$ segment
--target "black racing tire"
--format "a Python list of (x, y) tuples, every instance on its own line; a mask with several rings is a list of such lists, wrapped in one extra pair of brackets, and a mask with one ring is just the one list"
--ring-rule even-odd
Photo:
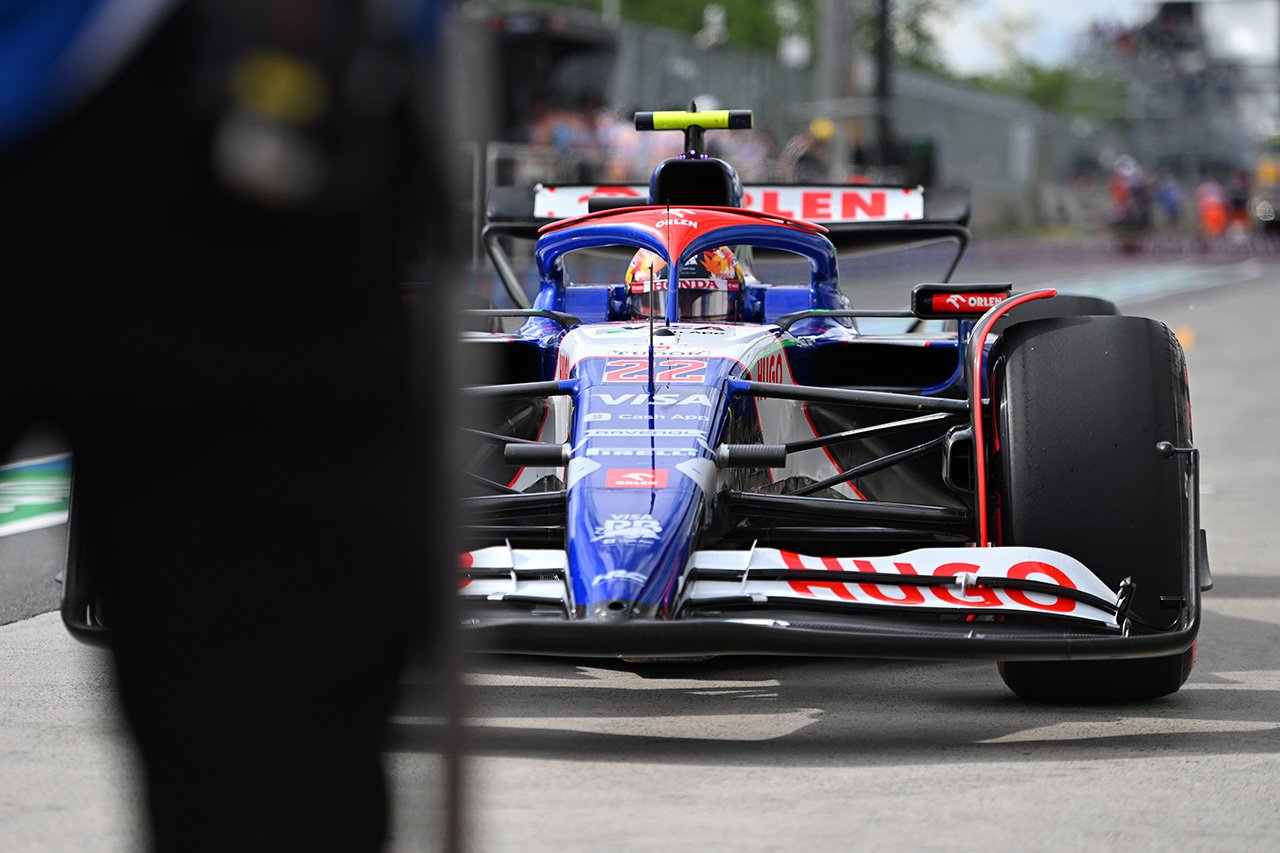
[(109, 647), (113, 633), (105, 615), (106, 579), (95, 559), (95, 552), (88, 542), (92, 540), (91, 525), (86, 519), (83, 509), (83, 474), (73, 469), (68, 507), (67, 536), (62, 577), (61, 618), (69, 633), (78, 640), (92, 646)]
[[(1174, 334), (1161, 323), (1142, 317), (1091, 316), (1035, 320), (1011, 326), (993, 350), (991, 384), (996, 439), (990, 465), (999, 544), (1046, 547), (1076, 557), (1114, 590), (1128, 576), (1137, 584), (1131, 612), (1151, 626), (1171, 623), (1176, 614), (1160, 608), (1160, 597), (1183, 595), (1188, 502), (1182, 464), (1157, 453), (1157, 442), (1191, 443), (1191, 426), (1184, 354)], [(1025, 700), (1053, 702), (1116, 702), (1146, 700), (1177, 692), (1189, 673), (1195, 655), (1194, 650), (1159, 658), (1088, 661), (1003, 661), (998, 669), (1008, 687)]]
[(1120, 311), (1114, 302), (1099, 297), (1071, 294), (1062, 294), (1052, 298), (1035, 300), (1018, 305), (994, 323), (991, 330), (992, 334), (1001, 334), (1014, 324), (1038, 319), (1097, 315), (1102, 316), (1120, 315)]

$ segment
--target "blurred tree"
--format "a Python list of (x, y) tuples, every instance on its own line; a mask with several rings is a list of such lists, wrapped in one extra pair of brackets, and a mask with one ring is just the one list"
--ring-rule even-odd
[[(695, 34), (704, 28), (704, 10), (707, 5), (718, 5), (725, 10), (728, 35), (727, 44), (734, 47), (772, 51), (775, 47), (781, 30), (774, 9), (780, 1), (766, 2), (759, 0), (708, 0), (704, 3), (687, 0), (612, 0), (542, 0), (496, 0), (497, 5), (508, 7), (555, 6), (602, 13), (610, 6), (616, 6), (625, 20), (660, 26)], [(813, 0), (780, 0), (785, 3), (799, 8), (804, 32), (810, 32), (811, 9)]]
[(1002, 60), (1000, 70), (991, 73), (967, 76), (964, 80), (988, 90), (1023, 98), (1049, 111), (1103, 120), (1120, 119), (1127, 115), (1128, 101), (1127, 82), (1114, 73), (1068, 65), (1051, 65), (1042, 63), (1028, 56), (1023, 48), (1036, 23), (1031, 15), (1012, 13), (1002, 17), (992, 32), (991, 39)]
[[(797, 32), (814, 37), (815, 0), (707, 0), (724, 8), (727, 14), (728, 46), (773, 52), (783, 31)], [(935, 24), (945, 21), (957, 9), (974, 0), (893, 0), (891, 30), (900, 61), (909, 66), (947, 73), (933, 28)], [(620, 11), (624, 19), (695, 33), (703, 28), (705, 3), (688, 0), (619, 0)], [(878, 4), (873, 0), (849, 0), (851, 28), (858, 50), (871, 51), (874, 42)], [(591, 11), (603, 11), (603, 0), (542, 0), (544, 5), (557, 5)]]
[[(935, 27), (946, 23), (961, 7), (971, 4), (974, 0), (892, 0), (891, 11), (890, 32), (896, 55), (894, 60), (906, 67), (929, 71), (948, 77), (954, 76), (941, 52)], [(856, 0), (853, 4), (853, 27), (860, 50), (873, 51), (876, 32), (878, 5), (874, 0)]]
[[(1021, 46), (1026, 43), (1035, 23), (1032, 16), (1014, 13), (1003, 16), (990, 37), (1003, 62), (999, 71), (976, 75), (961, 75), (949, 67), (939, 45), (939, 32), (957, 11), (976, 0), (892, 0), (890, 30), (895, 50), (894, 61), (902, 66), (969, 83), (988, 90), (1022, 98), (1050, 111), (1106, 120), (1124, 117), (1127, 103), (1127, 83), (1116, 75), (1071, 66), (1043, 64), (1027, 56)], [(728, 46), (773, 53), (784, 32), (815, 38), (815, 0), (713, 0), (615, 0), (624, 19), (696, 34), (705, 27), (704, 9), (711, 1), (724, 9)], [(847, 0), (854, 48), (869, 55), (874, 51), (879, 4), (873, 0)], [(610, 0), (497, 0), (505, 5), (553, 5), (601, 13)]]
[[(734, 47), (771, 51), (775, 49), (781, 30), (773, 8), (775, 4), (756, 0), (715, 0), (716, 4), (724, 8), (728, 35), (727, 44)], [(621, 0), (621, 11), (624, 18), (638, 22), (664, 26), (693, 33), (703, 29), (705, 3), (683, 0)], [(809, 15), (813, 0), (792, 0), (795, 5), (801, 7), (801, 15)], [(807, 20), (803, 24), (808, 29)]]

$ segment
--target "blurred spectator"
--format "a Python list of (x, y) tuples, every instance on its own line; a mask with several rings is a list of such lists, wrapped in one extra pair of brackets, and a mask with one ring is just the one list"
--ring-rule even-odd
[(773, 148), (772, 137), (765, 129), (754, 129), (747, 131), (737, 131), (718, 134), (708, 141), (711, 153), (724, 159), (734, 166), (741, 179), (746, 182), (767, 182), (772, 175), (774, 165), (772, 160)]
[(534, 145), (552, 148), (557, 157), (576, 161), (587, 156), (600, 147), (597, 130), (598, 119), (582, 109), (569, 109), (555, 106), (545, 98), (533, 101), (525, 127), (516, 134), (516, 139)]
[(624, 114), (616, 114), (611, 118), (607, 159), (604, 172), (605, 181), (622, 183), (647, 180), (649, 162), (652, 158), (649, 144), (657, 134), (635, 132), (633, 122)]
[(627, 144), (619, 132), (624, 129), (618, 115), (603, 106), (599, 96), (589, 94), (581, 99), (576, 107), (571, 109), (556, 109), (545, 99), (535, 100), (525, 127), (515, 135), (519, 141), (552, 149), (555, 157), (554, 174), (547, 175), (546, 179), (558, 181), (595, 182), (606, 180), (628, 180), (616, 176), (632, 171), (624, 157), (637, 157), (642, 153), (636, 145), (623, 153), (614, 150)]
[(551, 108), (547, 100), (541, 98), (534, 101), (531, 106), (528, 119), (523, 129), (517, 133), (515, 138), (519, 141), (535, 145), (550, 146), (555, 145), (557, 138), (557, 124), (558, 118)]
[(603, 179), (614, 129), (611, 113), (603, 107), (601, 99), (593, 94), (587, 94), (581, 101), (579, 109), (572, 119), (570, 144), (573, 151), (579, 159), (579, 168), (575, 180), (582, 182), (596, 182)]
[(102, 610), (114, 631), (112, 653), (121, 704), (141, 760), (152, 845), (159, 850), (376, 850), (385, 842), (387, 801), (381, 756), (400, 671), (423, 624), (449, 624), (426, 611), (428, 601), (448, 602), (449, 543), (434, 528), (448, 529), (428, 490), (441, 479), (428, 454), (444, 440), (438, 422), (422, 418), (426, 393), (442, 410), (443, 374), (412, 371), (408, 318), (399, 290), (402, 245), (431, 242), (446, 284), (447, 216), (439, 139), (422, 137), (413, 109), (417, 76), (409, 45), (430, 53), (440, 4), (319, 0), (297, 3), (250, 3), (225, 0), (51, 0), (7, 6), (0, 32), (0, 222), (0, 358), (12, 365), (0, 414), (0, 453), (33, 424), (48, 424), (68, 437), (73, 450), (80, 563), (100, 584)]
[(1251, 227), (1249, 205), (1251, 190), (1248, 173), (1242, 169), (1236, 169), (1231, 174), (1227, 188), (1228, 208), (1228, 222), (1227, 229), (1230, 237), (1238, 243), (1247, 240)]
[(1111, 225), (1123, 248), (1128, 251), (1136, 250), (1140, 245), (1141, 238), (1147, 234), (1150, 228), (1151, 191), (1141, 167), (1131, 156), (1122, 155), (1116, 159), (1110, 184), (1112, 202)]
[(829, 180), (831, 167), (831, 157), (828, 146), (835, 133), (835, 124), (829, 119), (820, 117), (812, 120), (807, 127), (790, 139), (779, 156), (777, 176), (779, 180), (803, 183), (814, 183)]
[(1166, 224), (1171, 227), (1177, 227), (1181, 220), (1182, 190), (1180, 185), (1173, 173), (1165, 173), (1157, 188), (1157, 199)]
[(1201, 236), (1208, 239), (1215, 239), (1224, 235), (1228, 222), (1228, 199), (1223, 186), (1213, 177), (1209, 175), (1197, 188), (1195, 193), (1199, 220), (1199, 228)]

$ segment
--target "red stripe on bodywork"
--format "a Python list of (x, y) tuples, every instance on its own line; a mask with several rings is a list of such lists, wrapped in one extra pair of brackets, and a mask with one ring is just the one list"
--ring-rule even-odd
[[(542, 441), (543, 435), (550, 412), (550, 403), (548, 402), (544, 409), (538, 430), (537, 435), (538, 440)], [(509, 488), (513, 488), (525, 471), (525, 467), (521, 466), (517, 471), (515, 475), (506, 486)]]
[[(819, 437), (820, 434), (809, 413), (809, 402), (802, 404), (802, 412), (809, 426), (815, 437)], [(821, 448), (837, 472), (841, 472), (843, 470), (831, 451), (829, 446), (824, 446)], [(858, 500), (866, 500), (865, 496), (857, 486), (851, 481), (847, 481), (843, 484), (848, 486)]]
[(986, 452), (984, 438), (982, 402), (982, 361), (985, 354), (985, 341), (992, 325), (1009, 311), (1021, 304), (1039, 299), (1050, 298), (1057, 295), (1055, 288), (1030, 292), (1009, 298), (983, 315), (976, 325), (969, 339), (970, 371), (973, 386), (970, 390), (971, 414), (974, 431), (977, 509), (978, 517), (978, 547), (987, 547), (991, 544), (989, 540)]

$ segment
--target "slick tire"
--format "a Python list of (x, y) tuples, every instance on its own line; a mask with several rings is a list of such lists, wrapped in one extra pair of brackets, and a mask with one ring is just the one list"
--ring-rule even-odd
[[(1155, 447), (1162, 440), (1185, 446), (1192, 440), (1184, 355), (1173, 333), (1161, 323), (1142, 317), (1092, 316), (1033, 320), (1011, 326), (993, 350), (991, 389), (997, 443), (991, 459), (996, 529), (1002, 544), (1047, 547), (1075, 557), (1114, 590), (1128, 576), (1137, 584), (1131, 612), (1150, 625), (1172, 623), (1176, 613), (1160, 609), (1160, 596), (1183, 595), (1185, 540), (1188, 522), (1183, 467), (1176, 459), (1161, 458)], [(1007, 686), (1023, 699), (1051, 702), (1115, 702), (1151, 699), (1177, 692), (1191, 670), (1194, 650), (1160, 658), (1061, 662), (1001, 662), (999, 670)]]
[(1071, 317), (1097, 315), (1102, 316), (1114, 316), (1120, 313), (1118, 307), (1111, 301), (1097, 297), (1067, 294), (1047, 299), (1039, 299), (1024, 303), (1014, 308), (1007, 314), (996, 321), (992, 328), (992, 333), (1001, 334), (1014, 324), (1039, 319), (1058, 317)]
[(91, 524), (84, 518), (82, 493), (83, 489), (83, 474), (73, 474), (68, 509), (67, 540), (62, 577), (62, 593), (60, 612), (64, 625), (72, 636), (87, 644), (102, 647), (111, 645), (112, 632), (105, 617), (104, 599), (105, 579), (102, 572), (95, 562), (93, 549), (86, 543), (90, 538)]

